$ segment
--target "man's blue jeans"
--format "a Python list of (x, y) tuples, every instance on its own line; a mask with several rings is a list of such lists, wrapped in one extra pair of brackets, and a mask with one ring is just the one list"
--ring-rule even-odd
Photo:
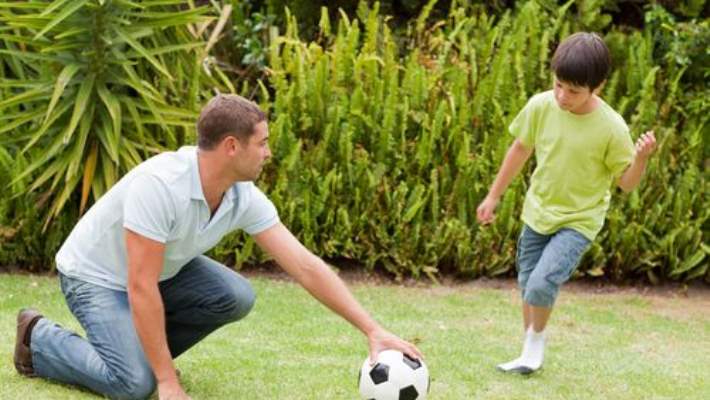
[[(126, 292), (109, 289), (69, 277), (60, 274), (61, 287), (69, 307), (86, 332), (87, 340), (43, 317), (32, 330), (31, 345), (33, 366), (36, 375), (66, 383), (79, 385), (106, 396), (117, 399), (142, 399), (151, 395), (156, 386), (155, 377), (144, 353), (133, 323)], [(255, 297), (250, 283), (237, 273), (203, 255), (192, 260), (174, 277), (159, 284), (165, 310), (167, 341), (171, 353), (174, 359), (219, 327), (242, 318), (251, 310)]]

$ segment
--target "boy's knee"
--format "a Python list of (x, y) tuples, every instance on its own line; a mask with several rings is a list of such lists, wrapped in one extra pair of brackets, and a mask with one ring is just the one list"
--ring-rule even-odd
[(520, 289), (525, 290), (530, 277), (530, 273), (525, 273), (519, 272), (517, 277), (518, 283)]
[(559, 285), (546, 279), (532, 279), (527, 282), (525, 289), (524, 299), (526, 303), (534, 306), (550, 308), (554, 304), (559, 291)]

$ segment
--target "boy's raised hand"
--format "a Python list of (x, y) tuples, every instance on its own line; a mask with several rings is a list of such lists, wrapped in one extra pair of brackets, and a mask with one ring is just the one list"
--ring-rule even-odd
[(494, 221), (495, 217), (494, 212), (499, 202), (499, 199), (487, 196), (480, 204), (477, 209), (477, 219), (479, 223), (485, 225), (489, 224)]
[(655, 150), (656, 146), (656, 141), (653, 130), (649, 130), (640, 136), (637, 140), (635, 145), (636, 149), (636, 156), (641, 158), (644, 160), (648, 159)]

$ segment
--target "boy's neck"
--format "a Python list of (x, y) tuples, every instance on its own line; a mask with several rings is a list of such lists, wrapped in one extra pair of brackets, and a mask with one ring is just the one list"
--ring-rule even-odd
[(599, 107), (601, 103), (601, 99), (600, 99), (594, 94), (592, 94), (589, 99), (589, 100), (584, 103), (574, 110), (568, 110), (572, 113), (578, 115), (583, 115), (591, 113), (595, 111)]

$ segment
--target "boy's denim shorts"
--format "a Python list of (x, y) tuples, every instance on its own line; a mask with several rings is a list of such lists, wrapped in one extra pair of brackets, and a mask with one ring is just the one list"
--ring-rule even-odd
[(569, 279), (591, 242), (579, 232), (569, 228), (565, 228), (548, 235), (538, 233), (525, 224), (518, 240), (517, 251), (518, 282), (522, 292), (523, 300), (528, 304), (535, 306), (548, 308), (553, 306), (558, 295), (560, 286)]

